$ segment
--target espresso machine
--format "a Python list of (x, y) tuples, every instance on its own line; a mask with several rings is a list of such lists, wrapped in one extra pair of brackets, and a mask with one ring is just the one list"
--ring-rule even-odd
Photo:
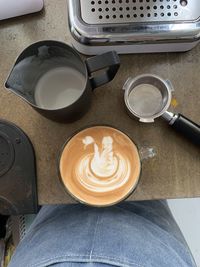
[(79, 52), (90, 55), (97, 54), (112, 50), (116, 50), (119, 53), (141, 53), (164, 52), (175, 52), (188, 51), (197, 45), (200, 39), (200, 0), (68, 0), (69, 22), (73, 45)]

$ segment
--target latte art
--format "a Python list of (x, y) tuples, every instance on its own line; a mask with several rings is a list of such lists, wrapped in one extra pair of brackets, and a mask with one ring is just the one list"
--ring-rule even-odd
[(70, 193), (82, 202), (93, 205), (98, 206), (110, 205), (119, 201), (128, 195), (135, 187), (138, 181), (140, 173), (140, 161), (137, 149), (136, 147), (129, 137), (116, 129), (110, 127), (96, 126), (84, 130), (72, 137), (66, 145), (62, 153), (60, 161), (60, 172), (63, 183)]
[[(130, 162), (126, 156), (119, 153), (113, 153), (113, 141), (112, 137), (108, 136), (107, 137), (103, 137), (102, 142), (102, 147), (100, 147), (96, 144), (94, 139), (90, 136), (88, 136), (82, 141), (85, 145), (85, 151), (88, 145), (93, 145), (94, 152), (89, 154), (85, 153), (85, 155), (78, 161), (74, 167), (75, 172), (75, 176), (83, 186), (89, 190), (93, 192), (108, 192), (117, 189), (122, 186), (128, 181), (130, 174)], [(91, 140), (90, 144), (86, 144), (86, 140)]]

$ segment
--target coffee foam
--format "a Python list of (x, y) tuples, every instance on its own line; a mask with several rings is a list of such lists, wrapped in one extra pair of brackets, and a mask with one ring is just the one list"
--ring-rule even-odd
[(81, 201), (93, 205), (100, 206), (114, 204), (128, 195), (137, 183), (140, 173), (140, 161), (137, 149), (133, 142), (130, 139), (130, 138), (118, 130), (110, 127), (96, 126), (84, 130), (72, 137), (65, 147), (61, 156), (60, 163), (60, 172), (63, 183), (70, 193)]

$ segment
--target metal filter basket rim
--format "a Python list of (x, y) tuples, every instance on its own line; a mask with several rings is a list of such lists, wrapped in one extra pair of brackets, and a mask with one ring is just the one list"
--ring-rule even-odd
[[(144, 74), (138, 76), (134, 78), (128, 78), (128, 79), (124, 85), (123, 89), (125, 90), (124, 98), (125, 104), (130, 114), (137, 118), (142, 122), (154, 122), (154, 119), (159, 117), (163, 115), (168, 109), (171, 103), (172, 95), (173, 88), (171, 84), (168, 80), (165, 80), (156, 75), (150, 74)], [(142, 84), (148, 84), (152, 85), (158, 89), (161, 93), (163, 98), (163, 104), (161, 109), (157, 112), (148, 116), (144, 116), (136, 112), (130, 103), (129, 98), (130, 92), (137, 86)], [(155, 81), (155, 83), (152, 82)]]

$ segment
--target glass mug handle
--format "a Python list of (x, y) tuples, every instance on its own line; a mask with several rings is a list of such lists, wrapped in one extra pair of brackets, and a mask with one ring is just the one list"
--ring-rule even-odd
[[(111, 81), (115, 76), (119, 68), (120, 64), (120, 60), (118, 55), (115, 51), (112, 51), (99, 55), (86, 59), (85, 63), (86, 63), (87, 68), (91, 85), (92, 89), (94, 89)], [(94, 72), (98, 71), (102, 69), (102, 73), (99, 75), (93, 75)]]

